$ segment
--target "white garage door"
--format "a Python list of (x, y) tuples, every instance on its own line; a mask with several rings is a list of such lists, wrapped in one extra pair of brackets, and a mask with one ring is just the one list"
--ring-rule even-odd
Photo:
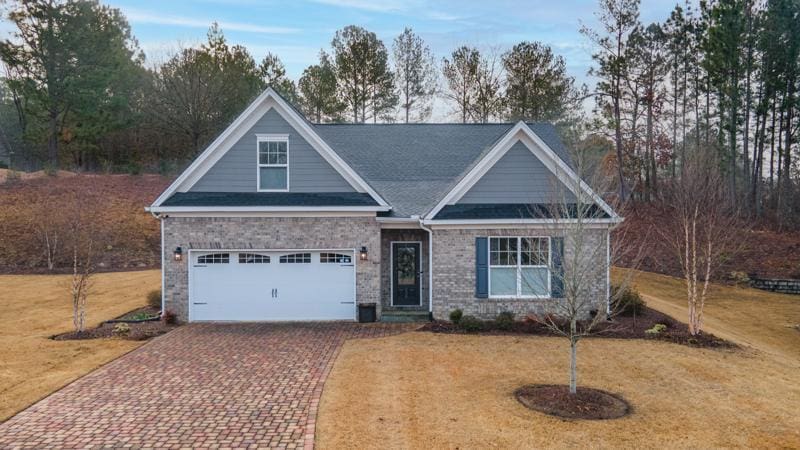
[(192, 252), (190, 259), (190, 321), (287, 321), (310, 320), (353, 320), (355, 316), (355, 273), (353, 251), (332, 250), (328, 251), (226, 251)]

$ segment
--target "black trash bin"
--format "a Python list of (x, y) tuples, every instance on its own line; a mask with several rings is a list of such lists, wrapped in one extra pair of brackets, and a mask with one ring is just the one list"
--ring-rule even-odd
[(358, 316), (359, 322), (363, 323), (368, 322), (375, 322), (377, 318), (376, 311), (376, 303), (360, 303), (358, 309)]

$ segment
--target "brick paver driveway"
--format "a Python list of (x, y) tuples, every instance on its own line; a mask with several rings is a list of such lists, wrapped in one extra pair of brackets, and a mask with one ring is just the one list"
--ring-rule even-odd
[(67, 386), (0, 425), (0, 448), (64, 448), (171, 447), (214, 448), (277, 447), (294, 448), (313, 447), (315, 419), (323, 384), (342, 343), (349, 338), (376, 337), (408, 330), (408, 325), (329, 323), (266, 324), (193, 324), (182, 327), (147, 344)]

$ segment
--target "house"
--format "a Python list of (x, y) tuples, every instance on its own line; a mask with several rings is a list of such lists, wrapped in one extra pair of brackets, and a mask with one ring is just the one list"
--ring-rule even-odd
[[(602, 214), (592, 219), (588, 237), (606, 247), (610, 228), (622, 219), (574, 173), (568, 153), (550, 124), (313, 124), (270, 88), (258, 97), (147, 209), (161, 221), (163, 270), (163, 308), (184, 321), (244, 321), (355, 320), (359, 303), (376, 303), (378, 315), (387, 318), (401, 310), (445, 319), (454, 308), (485, 319), (507, 310), (519, 314), (546, 311), (560, 296), (552, 262), (563, 259), (564, 246), (558, 218), (548, 217), (543, 209), (561, 189), (565, 198), (589, 198)], [(607, 270), (592, 279), (590, 293), (601, 304), (607, 300), (608, 274)], [(597, 265), (606, 267), (606, 250), (597, 254)]]

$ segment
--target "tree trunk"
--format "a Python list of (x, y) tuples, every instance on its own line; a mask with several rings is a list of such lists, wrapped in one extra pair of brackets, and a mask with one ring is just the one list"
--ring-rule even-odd
[(52, 170), (57, 170), (59, 166), (58, 149), (58, 111), (52, 107), (49, 112), (49, 123), (48, 146), (48, 161)]
[[(577, 348), (578, 340), (574, 338), (570, 338), (570, 377), (569, 394), (577, 394)], [(575, 327), (574, 322), (572, 326), (574, 332)]]

